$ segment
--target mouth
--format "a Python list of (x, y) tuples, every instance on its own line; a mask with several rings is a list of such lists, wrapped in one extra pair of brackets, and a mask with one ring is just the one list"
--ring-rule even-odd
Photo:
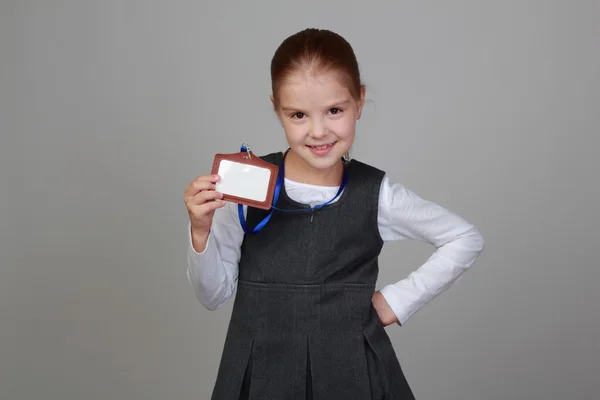
[(311, 152), (315, 155), (320, 156), (324, 156), (328, 154), (334, 147), (337, 142), (332, 143), (320, 145), (307, 145), (307, 146)]

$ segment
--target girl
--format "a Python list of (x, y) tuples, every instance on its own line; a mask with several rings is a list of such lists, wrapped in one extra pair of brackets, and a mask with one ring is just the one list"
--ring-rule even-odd
[[(289, 146), (287, 152), (267, 154), (263, 159), (284, 169), (285, 180), (272, 217), (258, 233), (246, 234), (242, 222), (252, 231), (269, 212), (244, 205), (240, 216), (237, 205), (223, 202), (214, 188), (219, 176), (199, 176), (185, 190), (185, 201), (189, 216), (188, 278), (199, 301), (209, 310), (219, 309), (237, 291), (212, 400), (254, 399), (317, 400), (414, 399), (384, 327), (394, 323), (402, 325), (425, 304), (454, 284), (475, 261), (483, 249), (484, 241), (478, 229), (459, 216), (432, 202), (422, 199), (400, 184), (391, 182), (383, 171), (348, 157), (365, 99), (365, 87), (361, 83), (358, 65), (351, 45), (338, 34), (326, 30), (308, 29), (287, 38), (276, 51), (271, 63), (272, 92), (271, 101), (284, 130)], [(432, 244), (437, 250), (424, 264), (405, 279), (375, 291), (378, 269), (378, 256), (385, 241), (415, 239)]]

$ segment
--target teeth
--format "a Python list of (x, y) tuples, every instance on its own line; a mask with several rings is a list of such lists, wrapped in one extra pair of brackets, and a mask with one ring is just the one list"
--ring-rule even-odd
[(331, 144), (316, 146), (309, 146), (312, 148), (318, 150), (324, 150), (334, 145), (333, 144), (332, 142)]

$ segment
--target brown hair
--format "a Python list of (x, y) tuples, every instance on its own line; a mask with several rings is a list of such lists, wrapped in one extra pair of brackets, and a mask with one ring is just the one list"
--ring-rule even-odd
[(361, 84), (358, 63), (354, 52), (350, 44), (340, 35), (328, 30), (310, 28), (299, 32), (285, 39), (275, 52), (271, 62), (271, 71), (272, 93), (277, 107), (277, 91), (281, 83), (287, 75), (301, 68), (306, 68), (313, 71), (324, 70), (332, 70), (340, 72), (345, 84), (354, 98), (359, 101)]

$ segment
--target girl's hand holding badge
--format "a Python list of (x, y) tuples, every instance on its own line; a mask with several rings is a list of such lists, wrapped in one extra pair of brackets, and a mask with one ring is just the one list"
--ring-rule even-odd
[(229, 201), (242, 205), (246, 205), (264, 209), (270, 209), (275, 189), (279, 168), (262, 160), (252, 154), (248, 146), (244, 144), (239, 153), (225, 154), (217, 154), (214, 159), (211, 175), (200, 176), (193, 180), (186, 189), (184, 198), (191, 224), (192, 243), (195, 250), (201, 252), (205, 250), (215, 210), (224, 206)]
[(223, 207), (226, 203), (222, 200), (223, 194), (216, 191), (216, 183), (221, 179), (217, 174), (199, 176), (192, 181), (185, 190), (184, 199), (191, 224), (191, 230), (193, 246), (197, 252), (201, 252), (205, 249), (211, 226), (214, 213), (216, 209)]

